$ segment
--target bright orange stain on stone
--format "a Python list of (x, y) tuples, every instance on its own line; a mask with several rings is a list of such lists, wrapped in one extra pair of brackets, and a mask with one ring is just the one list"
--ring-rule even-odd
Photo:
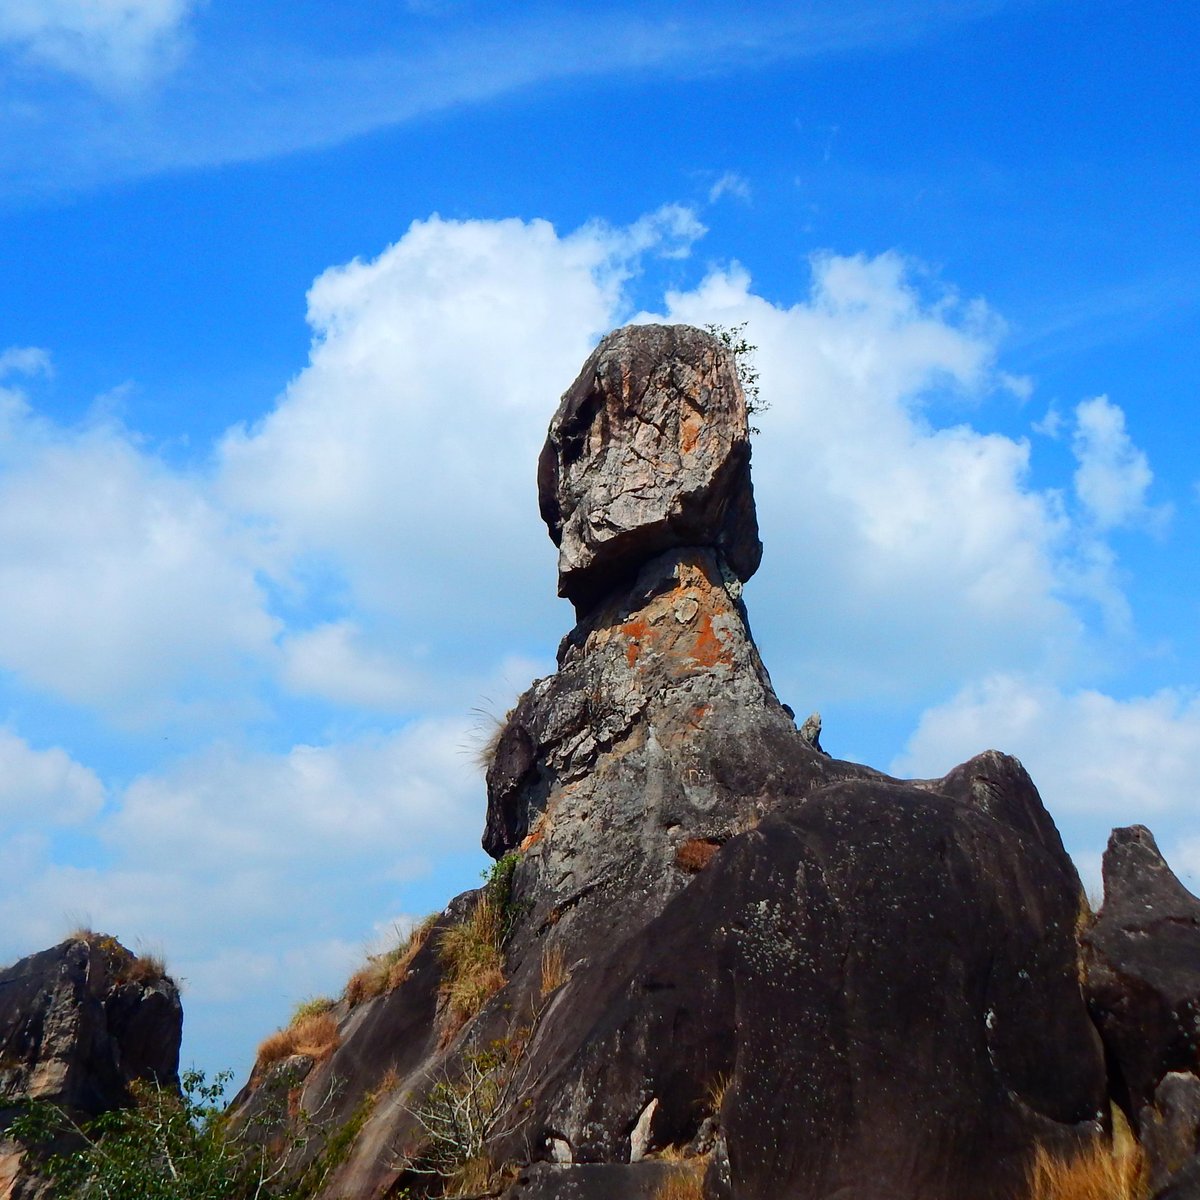
[(629, 641), (626, 651), (627, 663), (631, 667), (635, 664), (640, 653), (642, 640), (648, 638), (650, 634), (650, 628), (646, 621), (640, 619), (636, 619), (621, 625), (621, 632)]
[(728, 658), (725, 648), (713, 629), (712, 614), (705, 612), (700, 619), (695, 642), (690, 656), (697, 662), (706, 667), (711, 667)]

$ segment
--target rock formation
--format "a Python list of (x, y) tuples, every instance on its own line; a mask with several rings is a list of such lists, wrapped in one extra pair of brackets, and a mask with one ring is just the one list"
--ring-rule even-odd
[(613, 593), (617, 585), (665, 549), (706, 546), (717, 550), (734, 577), (744, 583), (757, 569), (762, 554), (749, 476), (750, 447), (745, 402), (729, 352), (714, 337), (687, 326), (631, 326), (607, 336), (591, 356), (555, 412), (537, 469), (541, 512), (559, 552), (559, 594), (572, 600), (581, 613)]
[[(0, 1130), (6, 1130), (30, 1099), (52, 1102), (80, 1122), (131, 1102), (130, 1086), (137, 1080), (154, 1080), (167, 1088), (177, 1088), (182, 1011), (177, 988), (152, 959), (139, 959), (109, 936), (88, 934), (76, 936), (0, 971)], [(25, 1169), (19, 1148), (8, 1140), (0, 1141), (0, 1200), (40, 1196), (43, 1188), (35, 1174)]]
[[(1141, 825), (1113, 830), (1103, 862), (1104, 902), (1098, 918), (1084, 934), (1087, 1000), (1106, 1049), (1112, 1095), (1141, 1136), (1150, 1160), (1153, 1183), (1165, 1186), (1200, 1150), (1200, 901), (1183, 887), (1163, 858), (1150, 831)], [(1200, 1163), (1186, 1167), (1195, 1181), (1192, 1192), (1171, 1191), (1170, 1195), (1200, 1195)]]
[[(235, 1120), (250, 1123), (278, 1087), (293, 1110), (318, 1114), (323, 1132), (293, 1156), (294, 1172), (319, 1170), (324, 1198), (465, 1194), (521, 1200), (653, 1200), (666, 1194), (732, 1200), (1021, 1200), (1036, 1147), (1065, 1158), (1107, 1142), (1113, 1093), (1155, 1150), (1160, 1200), (1184, 1200), (1195, 1167), (1197, 910), (1141, 831), (1118, 831), (1105, 870), (1108, 900), (1088, 934), (1086, 1001), (1077, 938), (1088, 914), (1078, 877), (1032, 782), (1017, 760), (989, 750), (936, 780), (901, 781), (823, 751), (816, 712), (798, 730), (754, 648), (741, 588), (760, 562), (744, 404), (734, 361), (718, 340), (691, 328), (637, 326), (604, 338), (555, 412), (538, 468), (540, 509), (559, 552), (559, 591), (576, 605), (577, 623), (560, 644), (556, 674), (533, 683), (507, 716), (488, 769), (484, 845), (498, 865), (486, 887), (459, 897), (408, 945), (380, 958), (324, 1016), (332, 1036), (287, 1057), (264, 1056), (235, 1105)], [(346, 1150), (321, 1166), (321, 1143)]]

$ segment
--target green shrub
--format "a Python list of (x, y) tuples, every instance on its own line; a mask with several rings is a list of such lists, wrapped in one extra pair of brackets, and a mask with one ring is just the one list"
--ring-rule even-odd
[(181, 1094), (147, 1083), (134, 1084), (135, 1106), (110, 1112), (81, 1126), (55, 1105), (35, 1104), (12, 1125), (11, 1135), (34, 1151), (57, 1136), (67, 1136), (82, 1144), (78, 1151), (38, 1159), (38, 1173), (51, 1181), (57, 1200), (237, 1200), (277, 1196), (265, 1150), (246, 1147), (230, 1131), (220, 1103), (230, 1073), (222, 1073), (210, 1084), (198, 1070), (183, 1075)]

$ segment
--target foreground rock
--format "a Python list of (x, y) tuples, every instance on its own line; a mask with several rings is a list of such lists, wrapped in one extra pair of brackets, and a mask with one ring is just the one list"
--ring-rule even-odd
[(1163, 1195), (1200, 1198), (1200, 1027), (1200, 900), (1183, 887), (1163, 858), (1150, 831), (1141, 825), (1113, 830), (1103, 861), (1104, 901), (1099, 916), (1084, 936), (1087, 1001), (1106, 1048), (1112, 1095), (1141, 1136), (1150, 1162), (1152, 1185), (1170, 1188)]
[(850, 779), (781, 801), (759, 825), (723, 846), (703, 872), (642, 929), (614, 945), (598, 939), (542, 1017), (525, 1056), (529, 1082), (519, 1126), (500, 1148), (503, 1156), (518, 1155), (522, 1144), (565, 1147), (577, 1162), (623, 1162), (632, 1155), (631, 1131), (650, 1112), (642, 1137), (647, 1152), (704, 1143), (706, 1121), (716, 1136), (706, 1194), (761, 1200), (779, 1197), (885, 1196), (943, 1200), (1019, 1196), (1034, 1143), (1068, 1149), (1097, 1135), (1105, 1118), (1105, 1082), (1099, 1042), (1078, 993), (1074, 940), (1079, 885), (1053, 831), (1045, 829), (1033, 787), (1014, 761), (989, 754), (947, 780), (920, 788), (884, 780)]
[(1184, 888), (1161, 856), (1151, 832), (1142, 825), (1113, 830), (1103, 863), (1104, 903), (1098, 918), (1085, 936), (1088, 1000), (1112, 1064), (1114, 1095), (1136, 1127), (1141, 1109), (1153, 1103), (1156, 1088), (1167, 1072), (1200, 1072), (1200, 901)]
[[(29, 1100), (48, 1101), (62, 1108), (78, 1122), (132, 1102), (131, 1085), (142, 1079), (176, 1090), (183, 1011), (176, 986), (153, 960), (138, 958), (109, 936), (89, 934), (71, 938), (55, 947), (33, 955), (0, 972), (0, 1130), (7, 1129)], [(40, 1196), (44, 1186), (22, 1166), (20, 1150), (8, 1141), (0, 1141), (0, 1198)]]
[(560, 553), (560, 591), (575, 601), (580, 620), (560, 646), (557, 674), (534, 683), (508, 715), (489, 768), (485, 848), (505, 866), (486, 903), (501, 907), (502, 964), (465, 1015), (444, 938), (473, 921), (481, 894), (460, 896), (380, 995), (334, 1008), (341, 1040), (326, 1055), (261, 1066), (238, 1105), (244, 1117), (275, 1078), (309, 1111), (327, 1113), (328, 1141), (351, 1144), (321, 1192), (326, 1197), (426, 1196), (465, 1183), (433, 1151), (448, 1106), (472, 1112), (472, 1179), (494, 1166), (489, 1192), (544, 1200), (649, 1198), (681, 1171), (711, 1200), (1017, 1200), (1035, 1144), (1069, 1151), (1103, 1136), (1108, 1114), (1102, 1047), (1080, 993), (1075, 933), (1082, 897), (1078, 879), (1034, 786), (1017, 761), (989, 751), (938, 780), (902, 782), (822, 751), (815, 717), (801, 732), (775, 693), (750, 634), (740, 588), (759, 563), (743, 399), (728, 352), (711, 336), (682, 327), (634, 327), (605, 338), (556, 412), (538, 470), (542, 510)]

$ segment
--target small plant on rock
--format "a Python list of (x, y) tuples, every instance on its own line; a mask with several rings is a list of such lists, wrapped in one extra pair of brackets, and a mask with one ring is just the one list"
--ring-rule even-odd
[(474, 1049), (462, 1057), (460, 1071), (454, 1075), (447, 1070), (440, 1071), (420, 1103), (411, 1111), (424, 1137), (419, 1151), (402, 1162), (403, 1169), (416, 1175), (430, 1175), (440, 1180), (448, 1196), (473, 1195), (487, 1190), (503, 1172), (493, 1165), (486, 1150), (491, 1138), (510, 1117), (511, 1109), (525, 1081), (522, 1067), (526, 1030), (508, 1038), (497, 1040), (484, 1049)]
[(221, 1073), (210, 1084), (200, 1071), (184, 1073), (181, 1093), (142, 1081), (133, 1085), (134, 1106), (112, 1111), (82, 1126), (55, 1105), (34, 1103), (12, 1126), (9, 1134), (26, 1146), (46, 1145), (51, 1138), (64, 1137), (81, 1147), (75, 1151), (38, 1159), (38, 1173), (51, 1182), (52, 1194), (60, 1200), (265, 1200), (285, 1196), (278, 1159), (265, 1146), (244, 1142), (226, 1120), (222, 1100), (229, 1073)]
[(512, 853), (500, 858), (485, 875), (485, 885), (466, 919), (444, 930), (439, 942), (439, 954), (444, 970), (441, 992), (446, 1004), (447, 1022), (443, 1030), (443, 1045), (482, 1009), (485, 1003), (505, 985), (503, 946), (521, 910), (513, 898), (513, 878), (520, 855)]
[[(733, 355), (737, 376), (745, 397), (747, 417), (751, 417), (768, 409), (770, 405), (760, 399), (759, 382), (759, 373), (755, 365), (753, 356), (758, 348), (746, 338), (747, 321), (731, 326), (708, 324), (704, 329), (719, 340)], [(756, 434), (761, 432), (751, 424), (750, 431)]]

